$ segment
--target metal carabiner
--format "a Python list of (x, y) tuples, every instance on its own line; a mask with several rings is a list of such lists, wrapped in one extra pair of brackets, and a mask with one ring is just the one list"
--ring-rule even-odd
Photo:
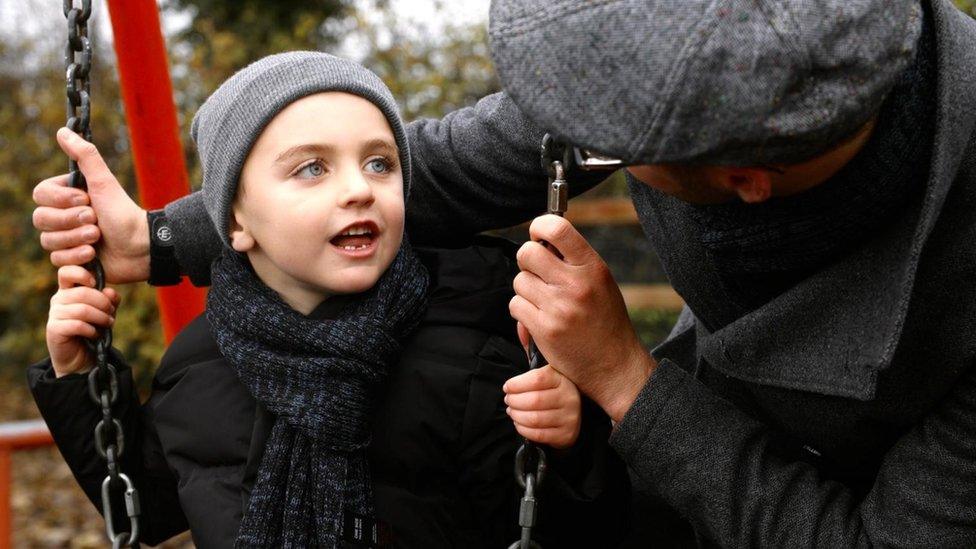
[(134, 484), (127, 475), (119, 472), (118, 477), (124, 482), (126, 489), (124, 497), (127, 515), (130, 522), (131, 532), (115, 532), (114, 525), (113, 510), (110, 499), (112, 477), (106, 477), (101, 486), (103, 514), (108, 538), (113, 541), (113, 547), (136, 545), (139, 535), (139, 521), (140, 507), (138, 495)]

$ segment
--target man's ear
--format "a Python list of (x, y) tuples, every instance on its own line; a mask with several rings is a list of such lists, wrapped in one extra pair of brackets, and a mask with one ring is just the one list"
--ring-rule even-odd
[(229, 237), (232, 247), (235, 251), (243, 253), (253, 249), (256, 243), (253, 237), (243, 222), (244, 217), (239, 210), (236, 200), (232, 208), (232, 213), (230, 223), (230, 230)]
[(720, 172), (721, 182), (726, 189), (736, 193), (740, 199), (747, 203), (759, 203), (768, 200), (772, 194), (772, 175), (768, 170), (760, 168), (738, 167), (722, 167)]

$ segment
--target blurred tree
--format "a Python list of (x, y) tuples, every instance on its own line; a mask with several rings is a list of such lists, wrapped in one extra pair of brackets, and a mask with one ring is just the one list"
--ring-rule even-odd
[(366, 52), (357, 59), (382, 77), (400, 103), (404, 119), (410, 120), (421, 117), (439, 117), (456, 109), (473, 104), (483, 97), (501, 89), (489, 57), (486, 26), (479, 24), (458, 24), (448, 21), (435, 23), (429, 20), (404, 25), (395, 11), (386, 8), (383, 0), (365, 0), (352, 17), (345, 21), (349, 33), (356, 37), (356, 43), (367, 45)]

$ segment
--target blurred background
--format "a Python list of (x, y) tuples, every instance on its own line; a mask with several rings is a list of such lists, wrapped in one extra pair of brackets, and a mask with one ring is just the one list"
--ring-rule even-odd
[[(188, 133), (192, 114), (213, 89), (236, 70), (265, 54), (296, 49), (316, 49), (354, 58), (381, 75), (398, 99), (405, 118), (438, 117), (498, 90), (499, 85), (487, 55), (487, 0), (158, 0), (185, 154), (194, 189), (200, 180), (198, 166)], [(0, 262), (0, 423), (39, 417), (24, 382), (26, 366), (46, 356), (44, 329), (50, 297), (56, 289), (55, 274), (31, 224), (32, 187), (42, 179), (65, 172), (67, 162), (54, 140), (54, 132), (64, 124), (64, 69), (62, 59), (66, 28), (61, 2), (54, 0), (0, 0)], [(682, 303), (667, 286), (665, 277), (637, 223), (619, 174), (571, 203), (569, 215), (611, 266), (642, 338), (651, 346), (667, 333)], [(13, 453), (11, 500), (14, 547), (104, 547), (103, 521), (73, 480), (56, 449), (49, 447)], [(111, 28), (104, 0), (94, 0), (94, 14), (88, 26), (96, 60), (92, 70), (93, 139), (107, 162), (132, 195), (138, 195), (115, 62)], [(164, 344), (153, 288), (143, 284), (120, 287), (123, 298), (115, 329), (115, 344), (133, 363), (141, 389), (147, 390)], [(976, 17), (976, 0), (956, 0), (958, 6)], [(516, 240), (525, 239), (524, 226), (500, 232)], [(186, 535), (166, 543), (165, 547), (193, 546)], [(0, 484), (0, 498), (8, 497)]]

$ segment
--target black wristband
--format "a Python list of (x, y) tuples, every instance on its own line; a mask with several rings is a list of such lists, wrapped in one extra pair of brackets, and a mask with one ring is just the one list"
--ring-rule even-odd
[(176, 258), (172, 231), (164, 210), (147, 211), (147, 216), (150, 235), (150, 274), (148, 284), (155, 286), (163, 286), (179, 284), (182, 280), (182, 275), (179, 264)]

